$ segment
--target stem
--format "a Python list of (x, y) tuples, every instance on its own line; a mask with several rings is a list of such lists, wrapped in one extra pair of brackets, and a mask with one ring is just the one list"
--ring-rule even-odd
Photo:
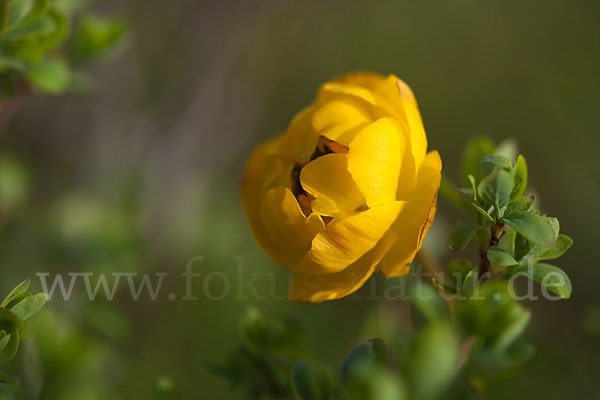
[(493, 246), (497, 246), (500, 240), (504, 233), (504, 224), (500, 223), (491, 226), (490, 231), (490, 239), (488, 245), (485, 247), (480, 247), (479, 256), (479, 272), (480, 280), (483, 281), (487, 278), (487, 274), (489, 270), (491, 264), (487, 256), (488, 249)]

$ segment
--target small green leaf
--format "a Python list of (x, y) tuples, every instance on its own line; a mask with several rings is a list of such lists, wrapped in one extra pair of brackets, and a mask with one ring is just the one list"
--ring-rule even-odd
[(348, 383), (363, 368), (374, 365), (385, 365), (387, 358), (387, 352), (385, 344), (380, 338), (375, 338), (359, 344), (350, 351), (343, 360), (341, 364), (340, 374), (343, 382)]
[(497, 170), (483, 178), (478, 187), (478, 191), (479, 195), (482, 199), (490, 204), (495, 206), (497, 210), (501, 210), (509, 203), (513, 189), (514, 182), (512, 176), (506, 170)]
[(556, 242), (552, 248), (547, 250), (540, 255), (536, 257), (539, 260), (550, 260), (558, 258), (562, 256), (573, 244), (573, 240), (568, 236), (561, 233), (557, 238)]
[(517, 339), (521, 336), (527, 327), (531, 318), (531, 311), (525, 309), (519, 306), (508, 308), (506, 314), (504, 315), (505, 325), (496, 337), (493, 343), (494, 350), (502, 351), (504, 350), (509, 346)]
[(480, 204), (475, 201), (470, 197), (463, 192), (457, 189), (455, 189), (458, 194), (464, 199), (466, 200), (469, 205), (491, 222), (495, 224), (495, 222), (494, 218), (489, 215), (482, 207)]
[(475, 235), (478, 229), (479, 229), (477, 225), (470, 225), (460, 224), (453, 227), (448, 236), (447, 241), (448, 248), (452, 251), (458, 251), (464, 249), (471, 241)]
[[(373, 366), (361, 370), (346, 387), (345, 394), (347, 395), (343, 399), (352, 400), (403, 400), (408, 399), (403, 383), (398, 374), (379, 366)], [(335, 396), (334, 399), (341, 399), (343, 398)]]
[(303, 334), (302, 328), (298, 322), (293, 320), (283, 320), (267, 317), (258, 309), (250, 307), (240, 321), (240, 330), (242, 341), (246, 348), (253, 353), (263, 353), (266, 351), (275, 351), (284, 352), (289, 350), (293, 350), (302, 338)]
[(0, 307), (0, 332), (4, 332), (2, 340), (3, 347), (0, 353), (0, 367), (11, 361), (15, 355), (17, 351), (20, 339), (25, 335), (25, 326), (23, 321), (15, 314), (9, 310)]
[(555, 241), (556, 235), (549, 222), (539, 215), (533, 212), (516, 212), (508, 217), (505, 217), (503, 221), (520, 234), (532, 242), (543, 246), (549, 248), (553, 247)]
[(39, 293), (35, 295), (28, 296), (10, 308), (10, 309), (22, 319), (27, 320), (28, 319), (41, 309), (47, 301), (48, 297), (46, 293)]
[(489, 155), (484, 157), (479, 161), (478, 166), (479, 172), (481, 177), (484, 178), (488, 176), (498, 169), (507, 171), (513, 168), (509, 159), (501, 155)]
[(0, 305), (1, 308), (6, 308), (7, 304), (11, 302), (15, 295), (16, 296), (20, 294), (25, 293), (26, 293), (31, 283), (29, 279), (26, 279), (26, 280), (18, 284), (6, 297), (2, 302)]
[(461, 185), (469, 185), (468, 175), (477, 176), (479, 175), (478, 162), (484, 157), (494, 153), (494, 144), (487, 136), (473, 137), (466, 145), (460, 160), (460, 171), (459, 169)]
[(413, 344), (406, 369), (416, 398), (433, 398), (447, 389), (458, 370), (457, 366), (459, 354), (457, 337), (448, 323), (435, 323), (426, 327), (418, 336)]
[(513, 256), (505, 250), (497, 246), (491, 246), (487, 251), (487, 257), (493, 264), (504, 267), (509, 266), (516, 265), (519, 263), (515, 260)]
[(27, 15), (31, 10), (33, 6), (33, 0), (10, 0), (8, 3), (8, 24), (7, 22), (8, 30), (20, 23)]
[(572, 290), (572, 285), (568, 276), (561, 268), (549, 264), (541, 263), (537, 263), (530, 266), (520, 266), (510, 271), (510, 274), (513, 275), (517, 273), (521, 273), (527, 276), (557, 295), (564, 299), (570, 298)]
[(293, 391), (302, 400), (329, 400), (332, 395), (332, 381), (330, 376), (326, 369), (318, 363), (310, 362), (303, 360), (299, 360), (293, 365), (291, 378)]
[(54, 94), (58, 94), (65, 91), (68, 87), (70, 82), (70, 71), (66, 64), (56, 59), (47, 59), (32, 65), (26, 75), (26, 77), (30, 84), (39, 89)]
[(451, 259), (448, 264), (448, 272), (450, 275), (452, 281), (456, 281), (457, 276), (461, 282), (468, 273), (474, 269), (471, 263), (468, 259)]
[(127, 31), (127, 24), (121, 19), (103, 17), (93, 14), (88, 14), (81, 18), (69, 46), (69, 50), (74, 61), (80, 63), (91, 61), (106, 54), (122, 41)]
[(22, 24), (7, 32), (3, 37), (4, 40), (9, 40), (26, 39), (31, 38), (37, 36), (44, 35), (53, 31), (56, 27), (54, 20), (48, 16), (43, 16), (27, 23)]
[(499, 349), (505, 347), (520, 334), (524, 328), (523, 320), (527, 312), (514, 298), (509, 291), (508, 281), (485, 281), (479, 286), (475, 296), (471, 296), (458, 302), (455, 309), (456, 319), (466, 334), (480, 337), (484, 346)]
[(473, 194), (473, 200), (476, 201), (477, 201), (477, 196), (476, 181), (474, 176), (472, 175), (468, 175), (468, 177), (467, 177), (471, 185), (471, 190)]
[(528, 181), (528, 174), (527, 165), (525, 159), (522, 155), (519, 155), (513, 168), (514, 181), (515, 185), (511, 198), (515, 199), (522, 195), (526, 189)]
[(478, 282), (479, 276), (478, 272), (474, 270), (471, 270), (466, 276), (463, 282), (462, 286), (461, 291), (460, 291), (462, 295), (467, 295), (471, 293), (476, 286), (477, 282)]
[(0, 371), (0, 381), (11, 384), (14, 384), (14, 381), (11, 376), (4, 372), (5, 371)]
[(456, 294), (456, 288), (452, 286), (446, 284), (439, 280), (435, 277), (433, 277), (432, 280), (432, 286), (439, 292), (444, 292), (448, 294)]
[(504, 213), (505, 217), (509, 217), (516, 212), (523, 211), (528, 211), (531, 207), (534, 201), (534, 197), (527, 195), (523, 194), (510, 201)]

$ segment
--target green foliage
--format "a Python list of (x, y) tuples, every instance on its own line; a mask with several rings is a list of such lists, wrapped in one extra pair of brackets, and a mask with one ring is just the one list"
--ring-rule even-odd
[[(28, 291), (30, 285), (30, 281), (26, 280), (15, 287), (4, 299), (0, 304), (0, 367), (4, 366), (12, 361), (18, 350), (20, 342), (25, 338), (27, 330), (27, 321), (43, 307), (47, 300), (47, 295), (44, 293), (33, 294)], [(4, 372), (0, 371), (0, 380), (7, 382), (0, 385), (0, 398), (22, 398), (18, 396), (24, 396), (24, 392), (18, 387), (14, 383), (11, 377)]]
[[(127, 24), (122, 20), (89, 13), (77, 18), (75, 12), (82, 1), (50, 0), (2, 0), (0, 4), (0, 80), (13, 81), (23, 81), (38, 91), (53, 94), (59, 94), (69, 89), (73, 84), (75, 77), (73, 67), (83, 63), (94, 61), (111, 53), (122, 45), (127, 35)], [(2, 97), (10, 97), (13, 92), (5, 87)]]
[(453, 227), (448, 236), (447, 241), (448, 248), (452, 251), (459, 251), (465, 248), (471, 241), (475, 236), (479, 228), (477, 225), (469, 224), (458, 224)]
[(348, 383), (354, 378), (357, 373), (366, 368), (376, 365), (384, 365), (387, 361), (387, 352), (385, 344), (380, 338), (375, 338), (359, 344), (350, 351), (343, 360), (341, 364), (340, 375), (343, 382)]
[(293, 364), (291, 382), (294, 393), (302, 400), (326, 400), (331, 398), (332, 394), (332, 381), (330, 375), (324, 367), (317, 363), (304, 360), (300, 360)]
[[(566, 299), (570, 296), (571, 286), (567, 276), (558, 266), (550, 268), (538, 261), (555, 259), (564, 254), (572, 245), (572, 241), (568, 236), (559, 234), (560, 225), (558, 219), (541, 215), (539, 211), (532, 209), (533, 196), (526, 194), (528, 181), (528, 167), (523, 155), (518, 155), (514, 164), (506, 155), (499, 154), (500, 150), (509, 155), (517, 151), (513, 142), (510, 146), (502, 145), (495, 149), (490, 146), (490, 141), (478, 138), (467, 145), (462, 157), (461, 171), (462, 175), (461, 182), (469, 182), (470, 188), (457, 189), (461, 202), (453, 195), (449, 196), (451, 201), (462, 209), (471, 209), (467, 214), (475, 224), (458, 224), (451, 231), (448, 237), (449, 248), (454, 251), (461, 250), (467, 247), (477, 233), (490, 232), (489, 238), (478, 234), (479, 251), (484, 264), (480, 265), (480, 274), (490, 271), (498, 276), (509, 277), (519, 272), (529, 276), (535, 281), (546, 286), (551, 291)], [(501, 239), (505, 236), (510, 239), (508, 244), (500, 246)], [(482, 155), (481, 159), (476, 162), (474, 154)], [(446, 195), (451, 192), (447, 189), (441, 192)], [(535, 267), (527, 269), (529, 263)]]

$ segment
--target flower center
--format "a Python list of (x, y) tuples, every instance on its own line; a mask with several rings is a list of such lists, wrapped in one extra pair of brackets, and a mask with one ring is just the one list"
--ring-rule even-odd
[(349, 148), (337, 142), (331, 140), (323, 136), (320, 136), (316, 147), (309, 161), (304, 164), (296, 164), (291, 171), (292, 192), (297, 199), (303, 211), (307, 216), (312, 212), (311, 207), (311, 203), (315, 198), (303, 189), (300, 180), (300, 174), (301, 170), (307, 163), (327, 154), (336, 153), (347, 153)]

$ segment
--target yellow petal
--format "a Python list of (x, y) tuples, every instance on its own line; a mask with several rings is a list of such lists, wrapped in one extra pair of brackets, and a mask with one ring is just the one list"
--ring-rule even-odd
[(301, 170), (300, 175), (301, 186), (316, 199), (312, 201), (311, 207), (313, 211), (321, 215), (328, 216), (337, 216), (340, 212), (349, 213), (354, 211), (365, 204), (365, 200), (348, 171), (346, 154), (329, 154), (319, 157), (305, 165)]
[(312, 126), (312, 120), (315, 107), (311, 106), (303, 110), (294, 117), (287, 130), (285, 138), (285, 150), (289, 157), (299, 164), (304, 164), (309, 160), (315, 149), (320, 136), (315, 131)]
[(259, 206), (262, 193), (275, 181), (280, 179), (291, 171), (292, 163), (279, 156), (284, 140), (284, 136), (280, 135), (263, 143), (254, 150), (247, 163), (243, 180), (241, 186), (242, 199), (247, 218), (248, 218), (252, 228), (259, 225)]
[(403, 106), (410, 130), (411, 146), (417, 168), (419, 168), (426, 155), (428, 143), (421, 116), (418, 109), (410, 100), (402, 99)]
[(290, 301), (313, 302), (319, 302), (330, 300), (339, 299), (352, 293), (359, 289), (368, 279), (374, 271), (376, 266), (389, 248), (391, 242), (387, 241), (380, 241), (376, 246), (347, 268), (341, 271), (329, 274), (310, 272), (294, 273), (290, 294)]
[(411, 263), (422, 244), (424, 238), (435, 216), (437, 193), (440, 185), (441, 169), (441, 161), (438, 152), (434, 151), (427, 154), (419, 170), (416, 190), (408, 201), (397, 219), (390, 229), (389, 235), (397, 241), (381, 261), (380, 268), (387, 277), (394, 277), (408, 274), (407, 264)]
[(400, 139), (400, 135), (393, 121), (388, 118), (381, 118), (358, 133), (349, 146), (348, 159), (348, 169), (354, 181), (364, 196), (369, 207), (396, 200), (398, 181), (404, 151), (404, 141)]
[(347, 146), (357, 133), (373, 121), (375, 116), (370, 111), (371, 106), (367, 103), (358, 98), (351, 96), (340, 95), (327, 100), (323, 104), (318, 104), (312, 118), (312, 126), (317, 133), (339, 143)]
[(314, 213), (307, 218), (303, 213), (295, 197), (288, 188), (277, 187), (267, 190), (263, 196), (260, 206), (260, 215), (267, 238), (266, 252), (276, 261), (293, 269), (297, 267), (299, 262), (311, 246), (311, 242), (317, 233), (324, 231), (325, 226), (320, 216)]
[(398, 131), (401, 135), (401, 139), (405, 144), (402, 159), (402, 166), (396, 198), (403, 201), (414, 189), (416, 185), (416, 173), (426, 153), (427, 141), (425, 133), (414, 94), (408, 85), (393, 74), (386, 77), (371, 72), (360, 72), (342, 76), (322, 86), (319, 96), (325, 101), (341, 94), (351, 97), (355, 97), (357, 102), (368, 103), (371, 107), (370, 115), (383, 117), (390, 116), (395, 118)]
[(356, 261), (375, 246), (395, 220), (403, 206), (404, 202), (391, 202), (371, 208), (365, 211), (355, 213), (343, 218), (336, 218), (329, 223), (325, 232), (318, 233), (313, 240), (311, 248), (302, 262), (302, 267), (311, 272), (321, 272), (330, 273), (340, 271)]

